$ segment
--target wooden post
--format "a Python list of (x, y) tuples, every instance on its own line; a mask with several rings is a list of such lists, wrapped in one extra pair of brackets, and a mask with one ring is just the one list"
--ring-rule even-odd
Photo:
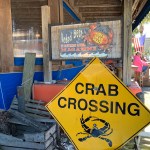
[[(48, 0), (48, 5), (50, 6), (50, 10), (51, 24), (60, 24), (64, 23), (64, 19), (63, 15), (64, 17), (63, 12), (63, 0)], [(57, 141), (61, 140), (60, 139), (60, 129), (58, 125), (57, 126)], [(63, 61), (62, 63), (64, 63)]]
[(124, 0), (124, 32), (123, 30), (124, 34), (124, 38), (123, 55), (123, 81), (126, 85), (130, 85), (131, 83), (131, 54), (132, 54), (131, 50), (131, 46), (132, 32), (132, 0)]
[(23, 74), (22, 85), (24, 88), (24, 97), (25, 101), (29, 101), (31, 98), (31, 93), (32, 85), (33, 81), (34, 73), (35, 60), (36, 54), (34, 53), (26, 53), (25, 56), (24, 66), (23, 70)]
[(48, 6), (43, 6), (41, 7), (42, 15), (42, 31), (43, 47), (43, 61), (44, 77), (44, 82), (51, 82), (52, 80), (52, 62), (48, 59), (50, 58), (49, 54), (48, 43), (49, 42), (48, 37), (48, 25), (50, 22), (50, 7)]
[(50, 56), (49, 50), (48, 47), (49, 42), (48, 37), (48, 25), (49, 23), (56, 24), (63, 23), (64, 19), (63, 18), (63, 1), (61, 0), (48, 0), (48, 6), (42, 6), (42, 31), (43, 47), (43, 61), (44, 77), (44, 82), (51, 82), (52, 80), (52, 61), (49, 60)]
[(64, 24), (62, 23), (64, 23), (64, 19), (63, 6), (63, 0), (59, 0), (59, 13), (60, 17), (59, 15), (60, 20), (59, 18), (60, 23)]
[(24, 91), (24, 87), (22, 86), (18, 86), (17, 90), (18, 96), (18, 111), (21, 113), (25, 114), (25, 102)]
[(64, 23), (64, 19), (63, 15), (64, 17), (63, 12), (63, 0), (48, 0), (48, 6), (50, 6), (50, 10), (51, 22), (53, 24), (57, 24)]
[(12, 35), (12, 28), (11, 11), (11, 1), (9, 0), (1, 0), (0, 3), (0, 21), (1, 19), (0, 28), (0, 72), (8, 72), (13, 70), (14, 59), (13, 52)]
[[(53, 24), (63, 24), (64, 22), (63, 7), (63, 0), (48, 0), (48, 6), (50, 6), (50, 10), (51, 22)], [(65, 61), (62, 61), (62, 65), (65, 65)]]

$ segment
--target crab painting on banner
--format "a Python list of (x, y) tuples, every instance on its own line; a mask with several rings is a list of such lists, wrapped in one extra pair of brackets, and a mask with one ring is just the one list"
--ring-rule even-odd
[(50, 48), (52, 51), (52, 59), (77, 59), (94, 57), (105, 58), (121, 58), (121, 42), (121, 22), (122, 21), (119, 20), (115, 21), (98, 22), (94, 23), (87, 23), (77, 24), (67, 25), (51, 26), (50, 35), (51, 35), (50, 40), (51, 38)]

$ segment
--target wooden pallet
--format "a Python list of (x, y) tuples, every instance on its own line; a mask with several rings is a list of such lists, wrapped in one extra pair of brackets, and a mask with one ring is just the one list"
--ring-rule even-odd
[(57, 134), (56, 129), (57, 125), (55, 121), (51, 119), (51, 115), (49, 114), (44, 106), (44, 103), (40, 101), (32, 100), (28, 100), (25, 105), (25, 109), (24, 113), (19, 112), (18, 109), (18, 99), (16, 98), (15, 97), (8, 112), (11, 114), (12, 118), (9, 119), (9, 123), (15, 126), (15, 131), (16, 129), (15, 135), (8, 135), (0, 133), (0, 148), (3, 150), (29, 150), (33, 149), (38, 150), (52, 150), (56, 145), (56, 140)]
[(34, 70), (35, 55), (33, 54), (26, 54), (24, 70), (23, 77), (23, 81), (22, 86), (18, 87), (18, 93), (17, 98), (15, 97), (12, 102), (11, 106), (8, 112), (10, 116), (8, 123), (9, 123), (10, 127), (13, 127), (13, 132), (8, 134), (6, 134), (0, 133), (0, 149), (5, 150), (51, 150), (55, 147), (57, 134), (56, 129), (57, 125), (55, 121), (51, 117), (50, 113), (46, 110), (44, 102), (30, 99), (31, 95), (31, 89), (33, 80)]
[(0, 133), (0, 148), (3, 150), (50, 150), (54, 149), (54, 148), (56, 144), (56, 125), (52, 125), (46, 132), (38, 132), (32, 133), (28, 132), (24, 132), (22, 136), (15, 137), (13, 136)]
[[(50, 114), (46, 109), (45, 107), (45, 103), (44, 102), (30, 99), (31, 100), (29, 100), (25, 103), (25, 107), (24, 108), (21, 106), (22, 109), (26, 109), (22, 111), (25, 111), (25, 114), (30, 115), (28, 116), (34, 117), (32, 118), (40, 122), (51, 122), (50, 118), (51, 120), (52, 118)], [(15, 110), (20, 112), (19, 110), (18, 101), (16, 97), (13, 100), (13, 101), (10, 108), (11, 110)]]

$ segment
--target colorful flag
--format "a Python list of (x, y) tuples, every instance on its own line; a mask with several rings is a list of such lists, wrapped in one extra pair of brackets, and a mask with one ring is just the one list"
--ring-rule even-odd
[(144, 45), (145, 39), (145, 35), (142, 35), (144, 36), (140, 36), (139, 38), (134, 37), (133, 40), (133, 41), (135, 52), (139, 51), (143, 53), (144, 51)]

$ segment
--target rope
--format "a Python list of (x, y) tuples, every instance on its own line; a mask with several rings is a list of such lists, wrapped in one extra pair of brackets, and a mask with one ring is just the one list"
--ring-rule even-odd
[(32, 76), (31, 78), (22, 83), (21, 85), (23, 85), (31, 80), (32, 80)]
[(6, 109), (5, 103), (4, 100), (3, 93), (1, 83), (0, 81), (0, 89), (2, 97), (3, 104), (5, 111)]

